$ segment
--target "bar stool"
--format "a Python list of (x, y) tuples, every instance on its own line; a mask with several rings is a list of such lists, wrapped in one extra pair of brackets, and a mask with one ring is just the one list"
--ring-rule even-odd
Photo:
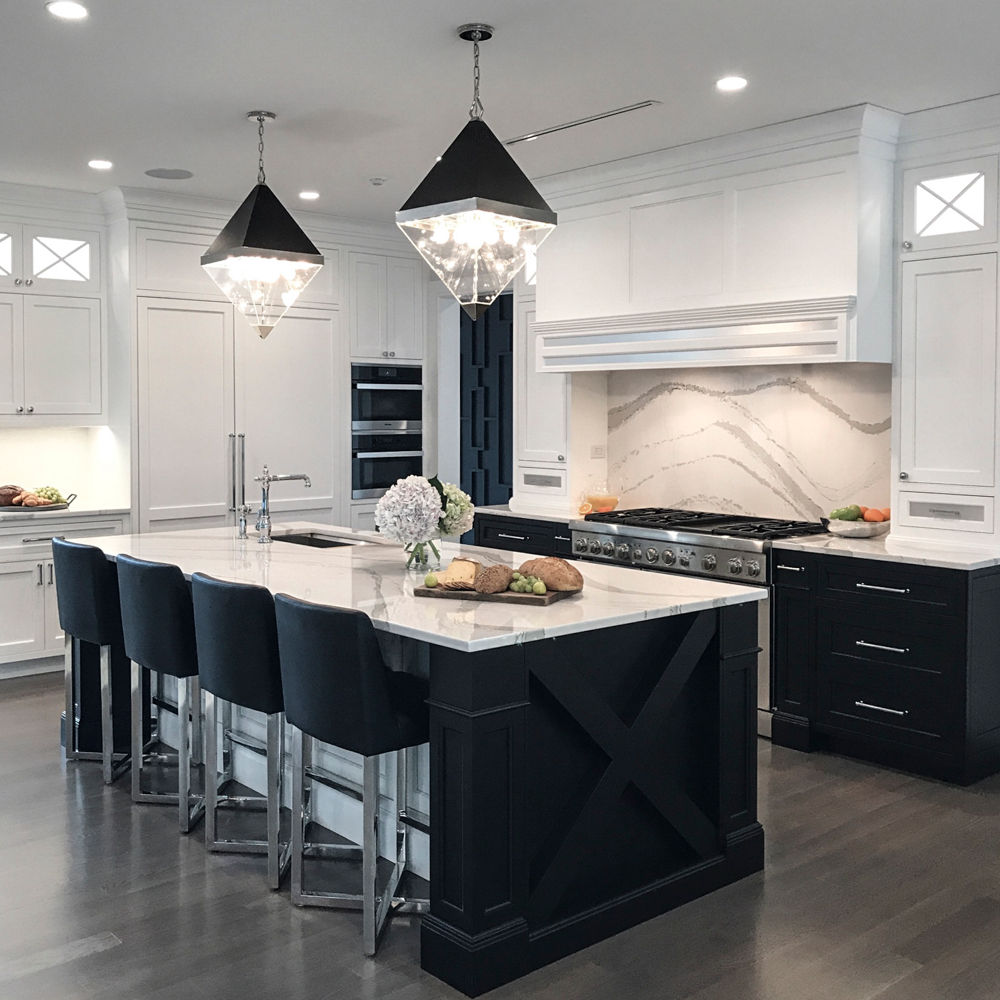
[[(370, 619), (362, 612), (317, 605), (279, 594), (275, 599), (280, 664), (287, 722), (292, 726), (293, 764), (291, 900), (294, 904), (363, 909), (363, 953), (374, 956), (380, 935), (390, 912), (426, 912), (427, 900), (403, 900), (395, 895), (406, 866), (406, 825), (404, 812), (406, 788), (405, 749), (429, 741), (427, 683), (412, 675), (391, 671), (384, 663)], [(305, 840), (311, 816), (311, 787), (313, 779), (338, 788), (343, 784), (312, 764), (312, 743), (316, 740), (363, 756), (363, 832), (361, 845), (317, 845)], [(362, 894), (308, 891), (303, 886), (304, 858), (331, 856), (339, 852), (357, 854), (362, 852)], [(395, 827), (395, 858), (388, 879), (377, 885), (378, 835), (378, 785), (380, 757), (391, 753), (396, 756)]]
[[(128, 767), (128, 754), (115, 755), (111, 687), (111, 654), (113, 646), (121, 647), (123, 643), (118, 581), (114, 566), (102, 550), (94, 546), (52, 538), (54, 568), (57, 582), (57, 601), (60, 624), (65, 634), (64, 670), (66, 713), (65, 760), (101, 760), (104, 784), (112, 784)], [(99, 646), (102, 749), (100, 753), (79, 750), (77, 735), (77, 703), (73, 662), (73, 638)]]
[[(180, 832), (188, 834), (203, 812), (205, 799), (191, 791), (191, 764), (201, 760), (201, 707), (192, 601), (189, 586), (178, 566), (141, 560), (124, 554), (117, 557), (122, 622), (126, 652), (132, 663), (132, 800), (138, 803), (178, 804)], [(177, 792), (151, 792), (142, 789), (144, 754), (141, 723), (142, 705), (142, 668), (176, 678), (179, 733), (176, 761), (178, 770)], [(156, 755), (161, 763), (173, 757)], [(193, 755), (189, 741), (192, 737), (196, 749)], [(188, 725), (190, 717), (192, 734), (189, 738)]]
[[(284, 711), (273, 598), (265, 587), (226, 582), (195, 572), (191, 580), (200, 685), (205, 695), (206, 729), (205, 807), (207, 848), (218, 852), (267, 854), (268, 884), (277, 890), (290, 861), (290, 844), (279, 842), (284, 736)], [(233, 778), (233, 743), (266, 756), (266, 796), (219, 795)], [(257, 809), (264, 803), (266, 810), (266, 839), (219, 838), (217, 832), (217, 811), (221, 805)], [(247, 734), (232, 731), (232, 708), (233, 704), (266, 714), (266, 744)], [(223, 702), (222, 753), (222, 775), (219, 779), (218, 701)]]

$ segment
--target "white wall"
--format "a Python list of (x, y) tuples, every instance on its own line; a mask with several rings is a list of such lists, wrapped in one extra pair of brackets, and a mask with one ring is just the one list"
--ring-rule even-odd
[(850, 501), (880, 507), (889, 505), (891, 366), (871, 364), (818, 365), (612, 372), (608, 377), (608, 486), (621, 491), (621, 507), (653, 505), (813, 520)]

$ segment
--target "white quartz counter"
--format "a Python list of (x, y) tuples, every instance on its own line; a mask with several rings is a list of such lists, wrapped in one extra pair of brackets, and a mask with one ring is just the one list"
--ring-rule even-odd
[(130, 508), (103, 508), (87, 509), (75, 504), (70, 507), (57, 510), (52, 510), (48, 508), (26, 508), (0, 507), (0, 524), (15, 524), (21, 522), (43, 522), (55, 519), (114, 516), (121, 516), (130, 514)]
[[(470, 652), (657, 618), (685, 614), (722, 606), (763, 600), (768, 591), (758, 588), (591, 563), (577, 563), (586, 583), (581, 593), (544, 607), (413, 597), (413, 586), (422, 582), (423, 574), (407, 571), (402, 548), (368, 532), (298, 522), (275, 527), (271, 545), (259, 545), (255, 536), (239, 541), (232, 527), (172, 532), (95, 537), (75, 539), (98, 546), (110, 556), (126, 553), (139, 558), (177, 564), (187, 576), (197, 571), (225, 580), (256, 584), (312, 602), (360, 610), (368, 614), (376, 628), (406, 637)], [(459, 554), (487, 563), (506, 563), (515, 567), (535, 555), (438, 542), (443, 565)], [(363, 540), (369, 544), (321, 549), (281, 542), (280, 535), (305, 530)]]
[(812, 552), (822, 552), (827, 554), (970, 571), (1000, 565), (1000, 555), (998, 551), (940, 547), (928, 544), (894, 539), (891, 533), (873, 538), (855, 538), (826, 534), (780, 540), (772, 543), (772, 549)]
[(523, 520), (538, 520), (563, 524), (567, 524), (571, 520), (579, 519), (581, 515), (577, 513), (570, 514), (566, 513), (562, 514), (550, 511), (530, 512), (512, 510), (506, 505), (476, 506), (476, 513), (500, 516)]

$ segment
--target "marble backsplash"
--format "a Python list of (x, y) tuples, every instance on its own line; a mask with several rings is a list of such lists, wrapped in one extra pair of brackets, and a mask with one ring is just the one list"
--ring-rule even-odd
[(880, 508), (889, 504), (890, 468), (891, 367), (885, 364), (845, 364), (711, 368), (611, 372), (608, 377), (608, 486), (621, 495), (620, 507), (653, 505), (813, 520), (850, 501)]

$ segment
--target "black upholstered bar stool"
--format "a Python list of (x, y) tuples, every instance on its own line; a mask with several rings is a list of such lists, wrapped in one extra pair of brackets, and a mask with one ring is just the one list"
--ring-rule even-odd
[[(60, 624), (65, 634), (65, 697), (66, 707), (65, 755), (67, 760), (101, 760), (104, 782), (109, 785), (127, 769), (128, 755), (115, 755), (111, 689), (111, 654), (113, 646), (121, 647), (123, 641), (119, 602), (118, 580), (115, 568), (100, 548), (54, 537), (52, 544), (57, 587), (57, 601)], [(73, 638), (100, 646), (101, 753), (79, 751), (77, 738), (77, 703), (73, 664)]]
[[(404, 812), (406, 785), (405, 749), (428, 741), (427, 683), (412, 675), (391, 671), (383, 660), (370, 619), (363, 613), (313, 604), (277, 594), (275, 606), (286, 719), (292, 727), (293, 754), (291, 898), (294, 904), (363, 909), (363, 953), (374, 956), (384, 924), (391, 911), (426, 911), (427, 900), (402, 900), (395, 895), (406, 866), (406, 828)], [(311, 784), (314, 779), (340, 788), (340, 782), (312, 765), (312, 743), (316, 740), (363, 756), (362, 894), (307, 891), (303, 883), (305, 857), (337, 853), (334, 845), (313, 845), (306, 838), (311, 818)], [(380, 755), (394, 754), (396, 758), (394, 857), (391, 873), (380, 887), (377, 878), (378, 842), (378, 786)], [(358, 845), (345, 845), (347, 851), (358, 852)]]
[[(188, 833), (203, 813), (204, 797), (191, 792), (191, 765), (201, 761), (201, 704), (192, 602), (190, 586), (177, 566), (143, 560), (120, 554), (117, 559), (122, 621), (125, 649), (132, 663), (132, 800), (139, 803), (178, 804), (180, 832)], [(142, 788), (144, 750), (142, 732), (142, 668), (177, 678), (178, 745), (176, 759), (178, 773), (177, 792), (154, 792)], [(163, 755), (157, 754), (157, 759), (163, 762)]]
[[(191, 579), (200, 683), (205, 699), (206, 748), (205, 791), (206, 844), (211, 851), (267, 854), (268, 883), (273, 890), (279, 888), (281, 877), (289, 862), (289, 843), (280, 843), (280, 819), (284, 737), (284, 714), (273, 597), (265, 587), (221, 581), (196, 572)], [(232, 747), (234, 743), (266, 756), (266, 797), (220, 794), (233, 779)], [(260, 839), (218, 838), (217, 813), (219, 807), (253, 808), (266, 807), (266, 838)], [(232, 731), (232, 708), (233, 704), (266, 714), (266, 743), (246, 734)], [(222, 775), (219, 774), (218, 702), (223, 707), (222, 746)]]

